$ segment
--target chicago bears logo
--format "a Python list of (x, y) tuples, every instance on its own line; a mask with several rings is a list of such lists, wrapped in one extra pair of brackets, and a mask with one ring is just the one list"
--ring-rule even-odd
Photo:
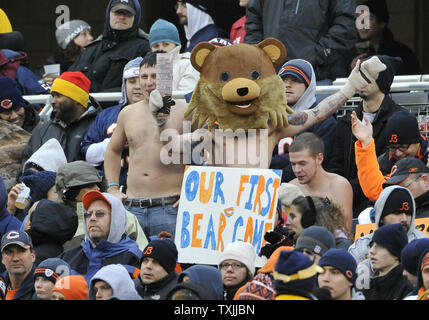
[(408, 211), (409, 209), (409, 203), (407, 202), (403, 202), (402, 205), (403, 206), (399, 209), (402, 211)]
[(13, 104), (11, 100), (9, 99), (6, 99), (2, 100), (0, 105), (1, 105), (2, 108), (7, 110), (12, 108)]
[(390, 139), (389, 142), (390, 143), (397, 143), (398, 141), (398, 139), (397, 134), (392, 134)]
[(151, 255), (153, 250), (153, 246), (151, 246), (147, 247), (147, 248), (143, 254), (144, 255)]
[(6, 238), (9, 239), (14, 239), (19, 237), (20, 236), (18, 232), (16, 231), (11, 231), (7, 234)]
[(353, 272), (350, 270), (346, 270), (346, 272), (345, 272), (347, 277), (350, 279), (352, 279), (353, 275)]

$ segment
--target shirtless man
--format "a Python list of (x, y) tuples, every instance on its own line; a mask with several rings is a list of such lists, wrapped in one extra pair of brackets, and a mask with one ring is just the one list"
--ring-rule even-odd
[(304, 132), (296, 137), (290, 147), (289, 152), (290, 161), (294, 172), (297, 178), (293, 179), (290, 183), (299, 187), (303, 192), (305, 196), (312, 196), (327, 197), (331, 202), (336, 203), (341, 206), (346, 225), (350, 231), (352, 220), (352, 213), (353, 191), (351, 185), (348, 180), (338, 174), (330, 173), (324, 170), (322, 166), (324, 149), (323, 141), (319, 137), (312, 133), (308, 132)]
[[(144, 97), (142, 101), (125, 107), (119, 114), (116, 128), (106, 151), (104, 166), (106, 177), (109, 183), (107, 191), (121, 199), (127, 209), (136, 215), (147, 237), (155, 235), (162, 231), (167, 231), (174, 236), (175, 232), (177, 209), (177, 202), (180, 196), (182, 180), (185, 167), (184, 163), (164, 165), (160, 160), (160, 151), (163, 145), (160, 138), (161, 131), (165, 129), (174, 129), (181, 133), (183, 125), (183, 115), (187, 105), (178, 100), (171, 110), (168, 122), (158, 125), (149, 108), (149, 100), (150, 94), (156, 87), (156, 53), (151, 53), (143, 59), (140, 65), (140, 83)], [(129, 164), (126, 195), (119, 190), (120, 159), (122, 150), (127, 142), (129, 146)]]

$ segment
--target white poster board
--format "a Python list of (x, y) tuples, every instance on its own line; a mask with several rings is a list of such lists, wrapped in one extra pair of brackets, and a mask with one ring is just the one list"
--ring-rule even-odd
[[(179, 252), (178, 259), (179, 263), (213, 264), (217, 266), (219, 256), (229, 242), (244, 241), (252, 244), (257, 255), (265, 244), (264, 236), (267, 231), (272, 231), (275, 225), (278, 194), (278, 189), (281, 183), (281, 170), (229, 168), (202, 166), (187, 166), (185, 170), (182, 187), (176, 227), (175, 242)], [(254, 265), (259, 268), (266, 262), (265, 258), (258, 257)]]

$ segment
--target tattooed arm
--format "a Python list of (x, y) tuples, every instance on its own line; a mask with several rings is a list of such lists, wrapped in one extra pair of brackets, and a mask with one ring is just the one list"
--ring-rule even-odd
[(324, 120), (329, 116), (335, 113), (339, 108), (343, 106), (348, 99), (343, 93), (337, 92), (321, 101), (317, 106), (311, 109), (289, 115), (288, 116), (289, 126), (285, 128), (280, 128), (280, 133), (281, 137), (290, 136), (294, 136), (303, 131), (307, 129), (313, 125)]

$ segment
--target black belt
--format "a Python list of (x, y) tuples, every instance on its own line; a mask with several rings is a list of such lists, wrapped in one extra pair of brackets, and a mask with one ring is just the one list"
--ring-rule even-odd
[(126, 206), (130, 206), (144, 208), (148, 208), (158, 206), (174, 204), (177, 200), (179, 200), (180, 196), (170, 196), (170, 197), (148, 198), (142, 198), (128, 199), (124, 200), (124, 205)]

